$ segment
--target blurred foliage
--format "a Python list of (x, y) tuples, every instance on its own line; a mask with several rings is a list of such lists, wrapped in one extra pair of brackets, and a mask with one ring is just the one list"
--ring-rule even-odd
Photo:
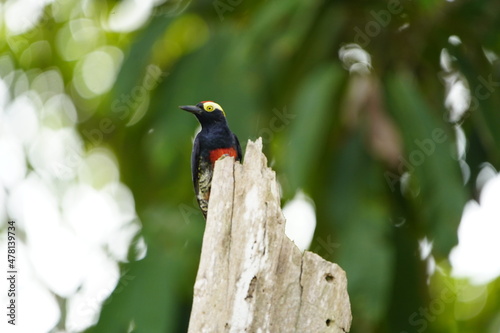
[[(352, 332), (499, 332), (499, 279), (488, 285), (483, 298), (460, 299), (461, 291), (473, 288), (466, 282), (450, 278), (447, 256), (457, 241), (457, 228), (466, 200), (477, 196), (474, 180), (485, 160), (500, 170), (500, 95), (497, 91), (500, 79), (500, 62), (486, 53), (500, 54), (500, 2), (484, 0), (359, 1), (202, 1), (189, 3), (172, 0), (157, 5), (143, 26), (133, 32), (115, 32), (106, 27), (107, 18), (113, 15), (117, 1), (57, 2), (47, 6), (40, 24), (29, 32), (0, 41), (1, 50), (17, 60), (15, 66), (30, 72), (58, 68), (79, 113), (79, 128), (88, 146), (107, 145), (116, 152), (123, 180), (133, 191), (149, 254), (141, 261), (122, 264), (125, 278), (105, 304), (98, 323), (87, 332), (186, 332), (205, 221), (194, 202), (189, 163), (196, 120), (176, 107), (209, 99), (219, 102), (226, 111), (230, 125), (242, 143), (263, 136), (266, 153), (282, 185), (284, 203), (301, 188), (315, 201), (318, 225), (312, 247), (327, 259), (339, 263), (347, 272), (353, 315)], [(75, 86), (82, 69), (82, 56), (96, 50), (105, 50), (117, 62), (118, 74), (110, 92), (85, 96)], [(456, 74), (469, 85), (471, 100), (469, 110), (455, 120), (445, 102), (449, 87), (445, 74)], [(467, 153), (463, 158), (472, 172), (465, 185), (457, 155), (456, 126), (463, 128), (467, 139)], [(438, 270), (429, 278), (426, 263), (419, 255), (419, 239), (431, 239)], [(467, 312), (469, 307), (482, 309), (473, 317), (456, 319), (460, 311)], [(338, 245), (333, 251), (320, 245), (331, 239)], [(444, 50), (450, 55), (446, 70), (440, 61)], [(486, 81), (494, 82), (478, 95), (477, 89)], [(84, 34), (75, 35), (82, 24), (87, 26)], [(450, 43), (451, 35), (459, 37), (460, 43)], [(98, 70), (86, 74), (100, 77)]]

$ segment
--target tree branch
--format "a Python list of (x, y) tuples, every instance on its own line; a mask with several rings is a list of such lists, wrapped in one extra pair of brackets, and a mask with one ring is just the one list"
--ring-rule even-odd
[(307, 251), (303, 253), (285, 235), (285, 221), (280, 208), (280, 195), (274, 172), (267, 165), (267, 160), (261, 151), (262, 144), (260, 139), (255, 142), (248, 142), (243, 166), (230, 158), (225, 158), (216, 162), (200, 263), (195, 285), (193, 305), (188, 331), (193, 333), (206, 332), (348, 332), (352, 319), (345, 272), (337, 265), (326, 261), (317, 255)]

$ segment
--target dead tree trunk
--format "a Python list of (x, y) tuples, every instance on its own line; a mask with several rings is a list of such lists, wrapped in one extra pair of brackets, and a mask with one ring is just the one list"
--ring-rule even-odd
[(211, 332), (348, 332), (352, 319), (345, 272), (337, 265), (324, 260), (316, 254), (306, 251), (302, 253), (284, 233), (285, 221), (280, 208), (280, 196), (274, 173), (267, 165), (267, 161), (262, 151), (261, 139), (248, 143), (243, 165), (234, 162), (233, 158), (225, 158), (216, 163), (199, 268), (194, 289), (194, 297), (189, 329), (190, 333)]

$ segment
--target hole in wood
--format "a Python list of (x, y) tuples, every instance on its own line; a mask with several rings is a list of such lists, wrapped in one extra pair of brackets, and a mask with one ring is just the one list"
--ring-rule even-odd
[(255, 275), (250, 282), (248, 290), (247, 295), (245, 298), (247, 301), (252, 298), (253, 298), (253, 294), (255, 290), (256, 286), (256, 281), (257, 279)]
[(326, 322), (326, 326), (330, 326), (331, 322), (331, 319), (327, 319)]
[(328, 282), (333, 282), (334, 278), (334, 276), (332, 274), (328, 273), (326, 274), (325, 275), (325, 280)]

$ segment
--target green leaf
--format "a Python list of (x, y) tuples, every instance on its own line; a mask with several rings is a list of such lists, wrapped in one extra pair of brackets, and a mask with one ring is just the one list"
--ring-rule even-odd
[(303, 187), (310, 178), (313, 171), (312, 166), (316, 165), (324, 154), (323, 146), (327, 139), (329, 129), (335, 114), (334, 102), (338, 95), (340, 84), (345, 74), (338, 64), (324, 64), (318, 66), (304, 81), (297, 95), (290, 108), (289, 114), (296, 116), (291, 120), (289, 136), (289, 143), (287, 152), (285, 168), (292, 189)]
[(390, 211), (386, 203), (386, 190), (380, 168), (372, 158), (365, 152), (361, 135), (357, 134), (350, 137), (344, 146), (338, 152), (332, 167), (332, 175), (326, 183), (329, 189), (326, 195), (329, 214), (328, 219), (330, 230), (340, 244), (335, 252), (335, 261), (347, 272), (349, 293), (354, 313), (359, 313), (360, 317), (375, 322), (381, 321), (388, 303), (394, 259), (394, 248), (390, 241), (391, 232)]
[(444, 122), (440, 116), (444, 112), (441, 110), (437, 111), (425, 101), (414, 81), (407, 73), (390, 76), (386, 81), (388, 102), (391, 111), (402, 133), (406, 153), (401, 163), (408, 169), (420, 187), (420, 192), (413, 200), (415, 214), (420, 216), (420, 221), (425, 233), (434, 244), (435, 253), (445, 257), (450, 250), (457, 242), (457, 230), (466, 198), (465, 192), (458, 164), (453, 158), (453, 150), (456, 149), (451, 125)]

